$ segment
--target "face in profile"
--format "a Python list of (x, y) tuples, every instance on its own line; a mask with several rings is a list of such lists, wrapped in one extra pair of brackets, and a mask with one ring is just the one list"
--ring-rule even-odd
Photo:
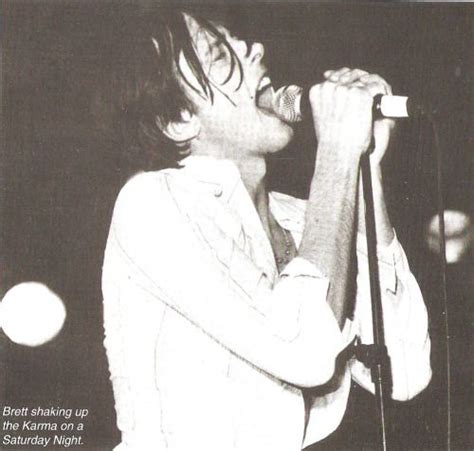
[(180, 56), (180, 70), (186, 81), (183, 85), (188, 95), (196, 106), (195, 114), (199, 122), (200, 130), (193, 152), (199, 154), (208, 154), (222, 158), (240, 160), (250, 156), (262, 155), (279, 151), (287, 145), (293, 136), (293, 130), (289, 125), (283, 122), (272, 113), (258, 107), (258, 97), (264, 92), (273, 89), (263, 60), (265, 51), (264, 46), (256, 42), (251, 43), (233, 36), (229, 30), (222, 25), (216, 24), (217, 34), (203, 27), (191, 16), (186, 14), (185, 19), (195, 50), (205, 74), (208, 79), (212, 93), (205, 92), (197, 80), (183, 55)]

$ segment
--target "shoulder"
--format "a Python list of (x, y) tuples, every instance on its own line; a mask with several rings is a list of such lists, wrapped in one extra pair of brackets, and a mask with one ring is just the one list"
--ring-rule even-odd
[(153, 172), (142, 172), (135, 175), (129, 179), (121, 189), (117, 198), (116, 204), (120, 204), (134, 202), (139, 199), (143, 202), (149, 198), (155, 196), (166, 187), (166, 171), (155, 171)]
[(135, 175), (127, 181), (120, 191), (115, 202), (114, 214), (121, 210), (132, 211), (147, 209), (151, 206), (160, 206), (164, 208), (175, 200), (174, 198), (178, 192), (184, 190), (189, 184), (184, 180), (180, 169), (167, 169), (158, 171), (142, 172)]
[(145, 222), (156, 221), (167, 215), (168, 212), (173, 210), (173, 201), (169, 186), (169, 173), (166, 171), (155, 171), (151, 172), (142, 172), (135, 175), (127, 181), (120, 191), (115, 202), (112, 218), (112, 224), (119, 227), (128, 226), (142, 226)]

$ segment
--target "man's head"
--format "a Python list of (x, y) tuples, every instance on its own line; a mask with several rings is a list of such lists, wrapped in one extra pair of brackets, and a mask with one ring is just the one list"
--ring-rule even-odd
[(128, 148), (138, 148), (156, 156), (163, 166), (174, 166), (190, 152), (234, 159), (244, 158), (248, 155), (261, 155), (279, 150), (287, 144), (292, 136), (291, 128), (276, 118), (257, 107), (256, 98), (261, 88), (269, 84), (263, 62), (264, 49), (261, 44), (248, 42), (231, 35), (221, 18), (205, 18), (193, 13), (169, 9), (160, 9), (138, 21), (140, 26), (131, 27), (112, 43), (111, 51), (113, 64), (110, 87), (116, 100), (121, 128), (120, 139)]

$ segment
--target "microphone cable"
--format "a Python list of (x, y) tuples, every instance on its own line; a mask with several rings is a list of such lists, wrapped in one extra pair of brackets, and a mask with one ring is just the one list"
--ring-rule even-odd
[(436, 170), (437, 207), (438, 213), (439, 241), (439, 269), (441, 277), (441, 296), (442, 310), (445, 344), (445, 368), (446, 384), (445, 388), (446, 406), (446, 450), (451, 451), (452, 420), (451, 415), (451, 363), (450, 338), (447, 286), (447, 272), (446, 241), (444, 211), (443, 180), (442, 161), (443, 154), (435, 116), (431, 110), (427, 109), (422, 111), (422, 115), (425, 116), (430, 125), (433, 137), (433, 144), (435, 148)]
[(431, 114), (427, 116), (432, 128), (435, 148), (437, 169), (437, 192), (438, 214), (440, 243), (439, 243), (441, 283), (442, 303), (443, 308), (442, 313), (444, 317), (445, 347), (445, 356), (446, 360), (445, 364), (446, 378), (446, 406), (447, 412), (446, 423), (447, 431), (446, 439), (447, 451), (451, 450), (451, 366), (450, 343), (449, 318), (448, 311), (447, 278), (446, 240), (445, 229), (443, 187), (442, 154), (442, 148), (440, 144), (439, 136), (435, 118)]

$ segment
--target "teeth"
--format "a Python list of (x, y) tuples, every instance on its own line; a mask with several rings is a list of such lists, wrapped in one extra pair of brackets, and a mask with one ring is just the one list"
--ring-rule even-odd
[(260, 91), (266, 88), (273, 83), (270, 78), (271, 77), (265, 76), (264, 76), (261, 80), (257, 88), (257, 91)]

